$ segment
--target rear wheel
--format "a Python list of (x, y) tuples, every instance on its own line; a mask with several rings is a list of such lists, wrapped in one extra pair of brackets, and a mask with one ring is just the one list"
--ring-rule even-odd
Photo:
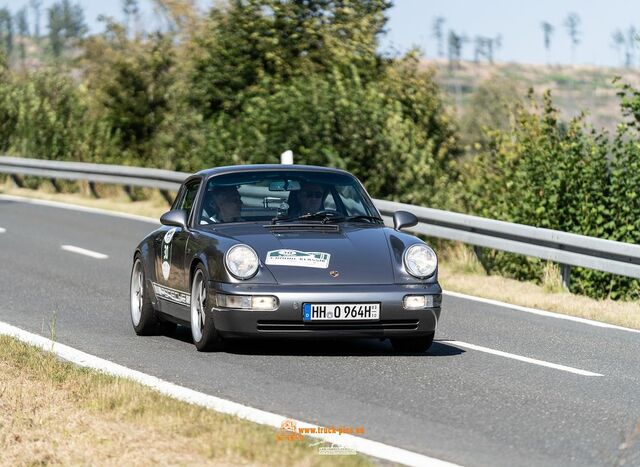
[(433, 343), (435, 332), (434, 332), (426, 336), (407, 338), (391, 338), (391, 343), (393, 347), (397, 352), (408, 353), (422, 353), (427, 351)]
[(222, 339), (217, 332), (210, 314), (207, 314), (208, 306), (208, 302), (206, 282), (206, 276), (202, 266), (198, 266), (194, 273), (191, 289), (191, 330), (194, 343), (198, 351), (208, 351), (220, 349), (222, 346)]
[(130, 288), (130, 310), (132, 325), (137, 335), (149, 335), (157, 332), (158, 322), (155, 311), (149, 297), (146, 287), (144, 267), (140, 256), (136, 256), (134, 262), (131, 275)]

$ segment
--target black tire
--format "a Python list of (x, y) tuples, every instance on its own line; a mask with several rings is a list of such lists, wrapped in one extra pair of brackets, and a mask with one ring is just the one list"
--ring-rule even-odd
[[(159, 323), (156, 312), (150, 300), (150, 295), (147, 290), (147, 286), (143, 263), (140, 256), (136, 255), (132, 268), (130, 284), (130, 315), (133, 327), (137, 335), (151, 335), (157, 332)], [(135, 290), (139, 286), (139, 290)]]
[(435, 332), (434, 332), (426, 336), (409, 338), (391, 338), (391, 343), (395, 351), (403, 353), (425, 353), (431, 346), (434, 339)]
[(191, 284), (191, 328), (193, 341), (195, 346), (198, 351), (211, 351), (223, 349), (223, 340), (215, 328), (210, 310), (210, 301), (207, 292), (207, 283), (208, 277), (202, 265), (198, 265), (194, 272)]

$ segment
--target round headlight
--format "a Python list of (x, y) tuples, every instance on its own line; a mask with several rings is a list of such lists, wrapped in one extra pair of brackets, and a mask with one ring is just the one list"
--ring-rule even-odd
[(428, 246), (424, 244), (415, 244), (406, 249), (404, 256), (404, 264), (407, 271), (413, 276), (417, 278), (425, 278), (430, 276), (435, 272), (438, 263), (436, 253)]
[(254, 276), (258, 270), (259, 262), (257, 254), (249, 245), (239, 244), (230, 248), (225, 255), (225, 261), (226, 267), (230, 274), (239, 279), (248, 279)]

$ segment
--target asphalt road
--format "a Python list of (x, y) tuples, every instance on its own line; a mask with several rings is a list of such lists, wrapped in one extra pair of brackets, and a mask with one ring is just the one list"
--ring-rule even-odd
[[(49, 337), (54, 320), (56, 340), (79, 349), (184, 386), (272, 412), (326, 426), (363, 426), (368, 438), (467, 466), (570, 465), (640, 465), (639, 435), (630, 436), (640, 421), (640, 334), (560, 320), (458, 298), (445, 297), (441, 321), (433, 348), (425, 355), (395, 356), (388, 342), (373, 341), (335, 342), (242, 342), (221, 353), (198, 353), (190, 342), (190, 332), (182, 326), (174, 336), (136, 337), (131, 327), (128, 305), (128, 285), (133, 249), (142, 236), (155, 228), (153, 223), (9, 200), (0, 197), (0, 320)], [(109, 258), (97, 259), (60, 248), (65, 244), (105, 254)], [(525, 361), (486, 352), (485, 348), (525, 357)], [(571, 368), (543, 366), (526, 358)], [(603, 376), (586, 376), (569, 370), (582, 370)]]

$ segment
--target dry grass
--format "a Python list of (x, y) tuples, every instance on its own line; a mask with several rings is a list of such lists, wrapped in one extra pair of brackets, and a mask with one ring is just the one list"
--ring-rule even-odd
[(636, 87), (640, 85), (640, 73), (633, 69), (600, 67), (584, 65), (540, 65), (498, 62), (493, 64), (462, 61), (458, 67), (452, 70), (447, 62), (442, 60), (423, 60), (423, 67), (434, 67), (437, 71), (436, 80), (443, 89), (450, 103), (462, 114), (467, 111), (470, 97), (474, 90), (483, 82), (494, 79), (511, 81), (524, 99), (530, 87), (539, 96), (547, 89), (551, 90), (554, 104), (560, 111), (563, 119), (570, 119), (584, 110), (589, 111), (585, 119), (597, 128), (604, 127), (613, 133), (617, 124), (622, 121), (616, 87), (612, 81), (615, 76), (620, 76), (623, 81)]
[(0, 193), (80, 205), (90, 207), (151, 217), (158, 219), (164, 213), (168, 210), (170, 206), (157, 190), (145, 190), (145, 195), (149, 198), (142, 201), (131, 201), (123, 189), (115, 186), (97, 185), (97, 191), (101, 198), (96, 198), (91, 195), (85, 185), (81, 185), (80, 191), (76, 193), (57, 193), (49, 182), (43, 182), (38, 190), (33, 190), (26, 188), (17, 188), (10, 180), (0, 184)]
[(77, 367), (11, 338), (0, 336), (0, 459), (0, 465), (15, 466), (40, 465), (239, 465), (369, 465), (369, 460), (362, 456), (319, 456), (317, 447), (310, 447), (307, 441), (276, 441), (276, 430), (171, 399), (133, 382)]
[(563, 288), (558, 267), (552, 264), (546, 266), (542, 286), (529, 282), (522, 282), (496, 275), (487, 276), (470, 248), (458, 244), (441, 253), (439, 276), (441, 284), (444, 289), (527, 307), (537, 308), (632, 328), (640, 329), (640, 303), (609, 300), (598, 300), (583, 296), (569, 293)]

